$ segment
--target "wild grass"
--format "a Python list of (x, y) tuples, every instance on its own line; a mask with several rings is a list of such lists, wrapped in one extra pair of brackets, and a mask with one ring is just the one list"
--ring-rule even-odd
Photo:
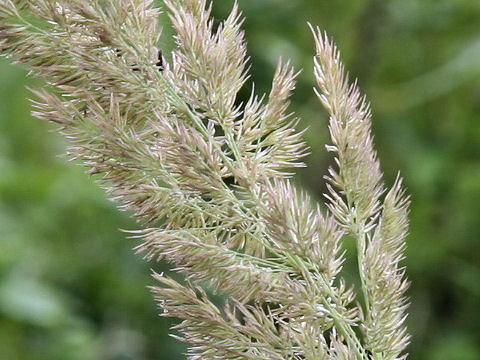
[[(407, 309), (405, 269), (402, 265), (408, 222), (408, 202), (400, 178), (389, 188), (384, 184), (372, 138), (370, 107), (355, 83), (350, 83), (335, 45), (322, 31), (311, 26), (316, 48), (314, 73), (318, 84), (316, 95), (330, 115), (329, 128), (332, 142), (325, 148), (333, 154), (336, 166), (327, 170), (328, 191), (323, 208), (291, 183), (292, 168), (303, 166), (302, 158), (309, 152), (296, 126), (299, 120), (287, 110), (298, 73), (288, 63), (279, 61), (268, 96), (252, 94), (248, 101), (240, 105), (237, 95), (249, 77), (245, 40), (239, 8), (236, 4), (227, 19), (214, 29), (210, 5), (204, 0), (164, 0), (164, 4), (175, 30), (175, 49), (167, 56), (158, 47), (162, 29), (152, 0), (0, 0), (0, 53), (26, 65), (33, 75), (47, 80), (45, 88), (35, 90), (34, 116), (58, 124), (58, 131), (69, 140), (68, 157), (82, 161), (90, 174), (102, 174), (100, 182), (110, 198), (138, 219), (143, 227), (132, 235), (142, 240), (137, 249), (149, 259), (164, 259), (187, 280), (181, 283), (163, 274), (153, 274), (158, 283), (152, 290), (164, 316), (180, 318), (176, 336), (189, 344), (189, 359), (404, 359), (409, 337), (404, 323)], [(342, 265), (346, 255), (341, 244), (347, 236), (355, 237), (360, 285), (357, 290), (342, 277)], [(202, 283), (226, 297), (226, 303), (220, 306), (211, 300)]]

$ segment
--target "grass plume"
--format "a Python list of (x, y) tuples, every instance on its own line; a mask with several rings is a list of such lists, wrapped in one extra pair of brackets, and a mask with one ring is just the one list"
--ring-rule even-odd
[[(166, 61), (158, 47), (161, 31), (158, 19), (159, 11), (151, 0), (0, 0), (0, 53), (26, 65), (33, 75), (48, 80), (44, 89), (35, 90), (34, 116), (58, 124), (59, 132), (69, 140), (68, 157), (82, 161), (90, 174), (103, 174), (100, 181), (110, 198), (132, 213), (144, 226), (133, 235), (142, 240), (137, 249), (149, 259), (164, 259), (187, 278), (182, 284), (163, 274), (153, 274), (158, 283), (152, 290), (165, 316), (181, 318), (177, 336), (190, 344), (189, 359), (403, 359), (409, 339), (404, 323), (407, 304), (404, 294), (407, 287), (402, 261), (407, 231), (408, 201), (399, 178), (389, 190), (384, 184), (372, 138), (370, 107), (355, 83), (349, 83), (336, 46), (318, 29), (311, 27), (316, 43), (315, 74), (318, 83), (317, 96), (330, 115), (329, 127), (332, 143), (326, 148), (335, 155), (336, 167), (328, 171), (329, 192), (326, 196), (327, 212), (291, 183), (292, 168), (304, 166), (302, 159), (308, 151), (296, 126), (298, 121), (287, 109), (297, 73), (288, 62), (279, 62), (268, 96), (252, 95), (245, 104), (239, 105), (236, 96), (248, 78), (248, 62), (240, 12), (236, 4), (227, 19), (214, 29), (210, 5), (204, 0), (164, 0), (175, 31), (176, 46)], [(344, 253), (341, 242), (347, 234), (356, 239), (362, 302), (356, 301), (357, 293), (341, 276)], [(227, 299), (224, 306), (215, 305), (201, 286), (204, 281)]]

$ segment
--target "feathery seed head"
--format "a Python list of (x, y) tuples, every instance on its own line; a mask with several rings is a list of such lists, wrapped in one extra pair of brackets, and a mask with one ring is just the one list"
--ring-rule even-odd
[[(336, 167), (328, 170), (327, 213), (290, 182), (290, 168), (305, 166), (301, 160), (308, 151), (296, 127), (298, 120), (287, 110), (298, 73), (286, 62), (279, 61), (268, 96), (258, 96), (254, 90), (245, 105), (238, 104), (238, 93), (249, 77), (242, 16), (236, 3), (225, 21), (214, 30), (210, 3), (204, 0), (164, 0), (176, 34), (176, 47), (166, 61), (158, 45), (161, 32), (154, 0), (119, 0), (111, 2), (99, 0), (0, 0), (0, 52), (30, 67), (31, 73), (48, 81), (46, 88), (35, 92), (34, 116), (58, 124), (60, 133), (69, 140), (68, 157), (81, 161), (91, 174), (104, 174), (99, 182), (111, 199), (133, 214), (145, 228), (131, 234), (143, 242), (135, 249), (149, 259), (164, 259), (187, 278), (185, 283), (177, 282), (165, 275), (153, 274), (159, 285), (152, 288), (164, 316), (181, 318), (178, 337), (190, 344), (189, 359), (353, 359), (402, 359), (409, 339), (405, 326), (407, 301), (404, 294), (408, 286), (402, 265), (408, 224), (408, 201), (399, 178), (390, 190), (386, 189), (373, 143), (370, 107), (355, 83), (349, 83), (336, 46), (318, 29), (311, 27), (317, 47), (314, 70), (317, 81), (317, 96), (330, 115), (331, 144), (326, 149), (335, 155)], [(356, 292), (341, 275), (345, 255), (341, 245), (346, 233), (356, 240), (363, 306), (356, 303)], [(223, 307), (213, 303), (200, 284), (205, 282), (228, 299)], [(40, 26), (28, 21), (32, 16), (44, 23)]]

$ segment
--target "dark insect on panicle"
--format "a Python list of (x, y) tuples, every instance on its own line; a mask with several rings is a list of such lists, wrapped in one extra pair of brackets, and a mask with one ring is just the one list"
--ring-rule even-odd
[(164, 70), (163, 55), (161, 50), (158, 50), (157, 58), (158, 60), (156, 64), (157, 67), (160, 72), (162, 72)]
[[(155, 65), (161, 73), (164, 70), (163, 55), (161, 50), (158, 50), (157, 57), (157, 61), (155, 64)], [(131, 65), (132, 72), (133, 71), (140, 71), (140, 68), (136, 65)], [(121, 57), (122, 56), (121, 51), (120, 49), (115, 49), (115, 52), (117, 57)]]

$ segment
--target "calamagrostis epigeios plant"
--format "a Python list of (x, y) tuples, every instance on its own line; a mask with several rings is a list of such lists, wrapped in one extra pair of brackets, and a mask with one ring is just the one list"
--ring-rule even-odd
[[(0, 0), (0, 52), (28, 66), (33, 75), (47, 79), (46, 89), (36, 90), (35, 116), (58, 124), (60, 133), (69, 139), (68, 155), (83, 162), (90, 174), (102, 173), (101, 185), (122, 208), (133, 212), (145, 227), (134, 235), (144, 240), (137, 249), (149, 259), (165, 259), (188, 280), (182, 284), (162, 274), (153, 275), (160, 284), (152, 289), (164, 315), (184, 320), (175, 327), (183, 340), (190, 344), (189, 359), (403, 359), (409, 338), (404, 324), (406, 304), (404, 293), (407, 287), (402, 262), (407, 230), (407, 201), (399, 178), (389, 191), (385, 188), (372, 139), (369, 106), (355, 84), (349, 84), (336, 47), (321, 31), (312, 28), (316, 43), (315, 72), (318, 98), (330, 114), (331, 145), (326, 148), (335, 155), (336, 167), (329, 170), (325, 212), (291, 184), (289, 168), (302, 166), (301, 158), (307, 153), (301, 134), (294, 129), (298, 121), (288, 112), (289, 98), (294, 89), (296, 73), (288, 63), (279, 62), (268, 97), (254, 95), (244, 104), (238, 104), (237, 94), (248, 78), (245, 41), (237, 6), (216, 30), (206, 0), (164, 0), (176, 33), (176, 49), (164, 59), (157, 48), (161, 32), (156, 20), (160, 11), (152, 6), (153, 0)], [(340, 275), (344, 258), (342, 239), (348, 235), (356, 239), (361, 290), (358, 302), (354, 291)], [(228, 299), (222, 307), (212, 302), (200, 285), (205, 282)]]

